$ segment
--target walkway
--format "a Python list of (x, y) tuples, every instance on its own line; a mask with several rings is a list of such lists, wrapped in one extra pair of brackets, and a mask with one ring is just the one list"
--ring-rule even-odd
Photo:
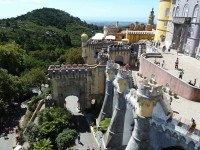
[[(175, 67), (175, 62), (178, 57), (179, 59), (179, 69), (183, 69), (184, 72), (182, 80), (183, 82), (188, 83), (190, 79), (191, 80), (193, 84), (194, 79), (197, 79), (197, 83), (196, 86), (200, 86), (200, 61), (194, 58), (187, 56), (183, 54), (177, 54), (176, 50), (172, 50), (169, 52), (165, 52), (163, 53), (160, 49), (159, 52), (161, 52), (163, 56), (163, 58), (156, 58), (156, 60), (160, 62), (160, 66), (162, 64), (163, 60), (165, 60), (165, 64), (164, 69), (168, 72), (174, 76), (178, 78), (179, 74), (179, 70), (176, 70)], [(184, 121), (184, 119), (191, 120), (191, 118), (194, 118), (196, 121), (198, 127), (200, 130), (200, 102), (198, 102), (190, 101), (179, 96), (179, 99), (174, 99), (171, 106), (173, 110), (174, 111), (178, 113), (182, 118)], [(154, 64), (155, 58), (147, 58)]]
[(78, 113), (77, 108), (77, 104), (78, 98), (74, 96), (69, 96), (65, 99), (66, 101), (66, 107), (71, 111), (74, 116), (74, 117), (76, 124), (76, 129), (80, 134), (80, 143), (78, 143), (78, 139), (76, 139), (76, 145), (74, 147), (75, 150), (87, 150), (88, 146), (90, 149), (90, 150), (94, 149), (95, 150), (99, 150), (97, 143), (93, 134), (90, 129), (90, 126), (89, 126), (85, 117), (82, 113)]
[[(162, 65), (163, 60), (165, 61), (165, 65), (164, 69), (170, 73), (171, 74), (178, 78), (179, 77), (179, 73), (182, 68), (184, 72), (182, 80), (187, 83), (191, 80), (193, 84), (194, 79), (198, 79), (197, 80), (196, 86), (200, 86), (200, 61), (194, 58), (187, 56), (183, 54), (178, 53), (178, 56), (176, 50), (172, 50), (169, 52), (164, 52), (164, 53), (159, 50), (159, 52), (161, 52), (163, 56), (163, 58), (156, 58), (156, 60), (160, 62), (160, 65)], [(179, 69), (175, 69), (175, 62), (178, 57), (179, 59)], [(148, 58), (148, 60), (149, 60), (154, 63), (155, 59), (155, 58)]]

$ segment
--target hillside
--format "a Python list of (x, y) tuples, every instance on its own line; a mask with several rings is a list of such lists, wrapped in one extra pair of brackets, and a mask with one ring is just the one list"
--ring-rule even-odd
[(7, 42), (11, 40), (22, 46), (26, 50), (46, 50), (58, 48), (62, 48), (77, 47), (81, 45), (80, 39), (80, 35), (84, 32), (91, 36), (92, 33), (98, 31), (98, 27), (95, 25), (90, 25), (85, 22), (81, 21), (78, 17), (74, 17), (67, 13), (63, 11), (51, 8), (44, 8), (40, 9), (34, 10), (33, 11), (15, 18), (4, 19), (0, 20), (0, 42)]
[(87, 33), (90, 37), (93, 33), (98, 32), (98, 27), (94, 25), (90, 25), (76, 17), (74, 17), (67, 13), (63, 11), (49, 8), (41, 8), (43, 9), (38, 9), (21, 16), (14, 18), (4, 19), (0, 20), (0, 119), (1, 117), (2, 113), (4, 117), (6, 114), (6, 105), (13, 101), (20, 102), (29, 99), (32, 95), (31, 89), (34, 87), (39, 87), (43, 83), (47, 83), (47, 69), (49, 65), (54, 64), (70, 63), (71, 64), (75, 63), (79, 64), (84, 62), (81, 56), (81, 42), (80, 37), (83, 32)]

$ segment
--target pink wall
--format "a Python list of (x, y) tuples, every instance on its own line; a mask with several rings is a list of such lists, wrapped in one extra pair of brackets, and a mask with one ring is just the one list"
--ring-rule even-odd
[(164, 85), (164, 86), (168, 83), (170, 86), (171, 90), (179, 95), (184, 98), (190, 100), (195, 101), (199, 101), (200, 103), (200, 89), (189, 85), (181, 80), (180, 80), (176, 77), (167, 72), (163, 69), (152, 63), (142, 56), (141, 55), (140, 62), (140, 68), (139, 72), (144, 76), (145, 76), (150, 79), (152, 74), (156, 75), (156, 80), (159, 85)]

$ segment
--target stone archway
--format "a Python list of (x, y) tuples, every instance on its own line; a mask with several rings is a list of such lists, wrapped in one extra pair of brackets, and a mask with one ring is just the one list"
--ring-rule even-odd
[(125, 65), (124, 64), (124, 60), (123, 56), (118, 55), (118, 56), (115, 57), (115, 63), (119, 64), (121, 66)]
[(67, 96), (65, 99), (65, 105), (66, 103), (65, 107), (73, 113), (73, 114), (77, 112), (80, 112), (80, 108), (79, 99), (78, 97), (74, 95), (69, 95), (71, 96)]
[(53, 99), (58, 106), (63, 107), (64, 107), (66, 103), (65, 98), (71, 95), (77, 96), (78, 98), (78, 102), (80, 107), (79, 108), (80, 110), (84, 110), (87, 106), (86, 105), (86, 101), (85, 103), (87, 92), (87, 82), (85, 78), (56, 78), (52, 79), (52, 92)]

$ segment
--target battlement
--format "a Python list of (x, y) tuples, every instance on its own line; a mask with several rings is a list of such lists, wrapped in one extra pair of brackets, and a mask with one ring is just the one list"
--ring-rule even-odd
[(154, 85), (155, 84), (150, 84), (149, 85), (148, 80), (143, 80), (139, 82), (138, 91), (137, 89), (138, 97), (141, 97), (145, 99), (154, 100), (159, 100), (162, 95), (162, 86)]
[[(151, 123), (151, 127), (152, 127), (159, 132), (163, 134), (165, 134), (171, 137), (180, 142), (182, 142), (188, 145), (190, 145), (197, 149), (199, 149), (200, 147), (199, 141), (200, 139), (200, 133), (198, 129), (191, 130), (191, 126), (187, 127), (189, 126), (182, 125), (181, 127), (178, 125), (180, 124), (175, 121), (171, 122), (176, 124), (167, 125), (162, 122), (159, 122), (155, 120), (152, 120)], [(175, 129), (171, 127), (175, 126)]]
[(116, 44), (114, 45), (109, 45), (108, 47), (108, 51), (116, 51), (120, 50), (121, 51), (129, 51), (130, 50), (130, 46), (126, 44)]
[(69, 64), (67, 65), (50, 65), (48, 69), (49, 78), (50, 77), (65, 76), (75, 76), (79, 74), (86, 74), (90, 73), (90, 72), (92, 68), (84, 64)]
[[(148, 35), (152, 35), (156, 33), (153, 31), (130, 31), (129, 29), (128, 34), (134, 34), (139, 35), (143, 34)], [(126, 31), (125, 30), (120, 33), (125, 34), (126, 34)]]
[(97, 41), (88, 41), (87, 44), (88, 47), (101, 48), (106, 48), (110, 45), (115, 43), (112, 41), (105, 41), (101, 42)]

